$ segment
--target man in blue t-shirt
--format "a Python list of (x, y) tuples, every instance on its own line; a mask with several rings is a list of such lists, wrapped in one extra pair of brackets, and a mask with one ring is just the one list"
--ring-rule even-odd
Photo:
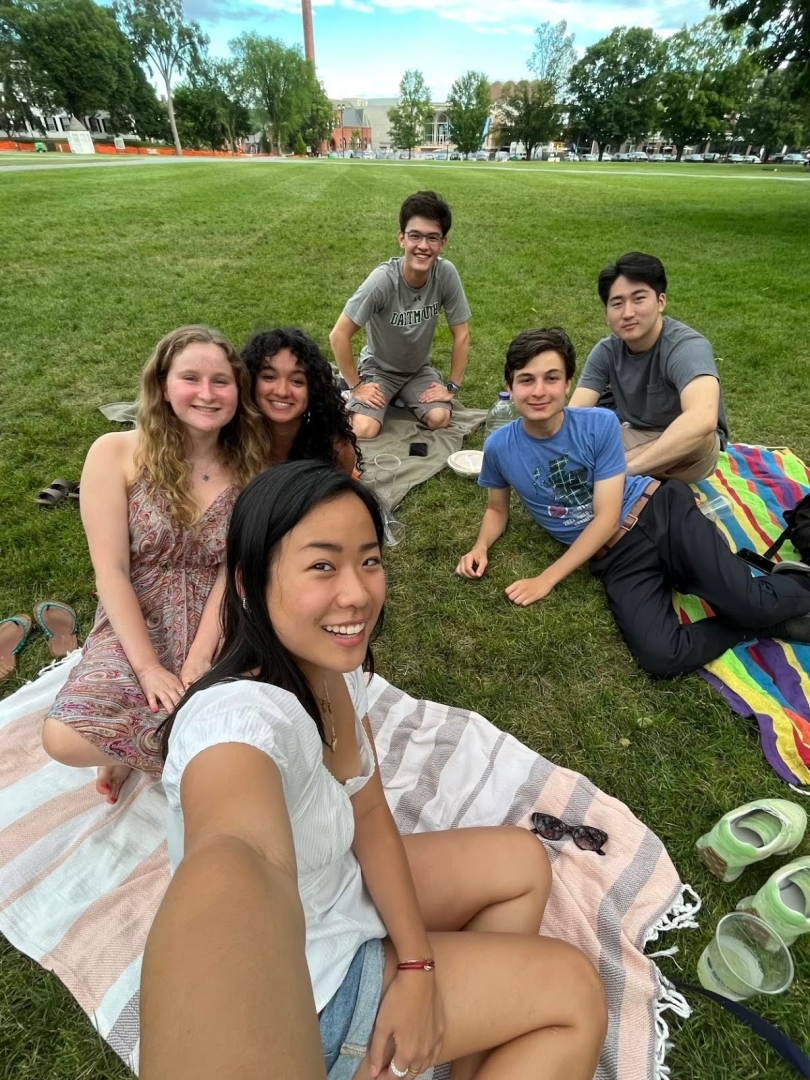
[[(515, 581), (505, 591), (510, 600), (523, 607), (543, 598), (568, 575), (590, 560), (592, 573), (602, 582), (618, 627), (641, 667), (654, 677), (670, 677), (694, 670), (746, 638), (769, 635), (810, 643), (810, 570), (802, 564), (779, 563), (778, 572), (754, 578), (748, 566), (731, 552), (717, 528), (698, 510), (692, 490), (678, 480), (658, 481), (646, 476), (627, 476), (620, 425), (612, 410), (565, 407), (576, 364), (575, 349), (563, 329), (528, 330), (514, 339), (508, 348), (504, 375), (519, 419), (495, 431), (486, 442), (479, 484), (489, 489), (488, 502), (475, 545), (460, 561), (455, 571), (466, 578), (480, 578), (487, 567), (489, 550), (505, 530), (509, 517), (510, 489), (514, 488), (529, 513), (543, 528), (566, 545), (566, 551), (536, 577)], [(671, 602), (672, 588), (704, 598), (713, 608), (716, 617), (681, 626)]]

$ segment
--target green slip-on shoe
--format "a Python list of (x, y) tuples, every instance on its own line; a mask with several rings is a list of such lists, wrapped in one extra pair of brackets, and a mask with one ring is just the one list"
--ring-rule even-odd
[(700, 837), (696, 843), (698, 855), (712, 873), (726, 883), (735, 882), (746, 866), (763, 860), (773, 855), (791, 852), (801, 843), (807, 826), (807, 816), (803, 808), (791, 801), (779, 799), (761, 799), (739, 807), (725, 814), (709, 832)]
[(778, 869), (755, 894), (740, 901), (737, 906), (737, 910), (749, 912), (759, 917), (771, 927), (789, 947), (802, 934), (810, 932), (810, 856), (803, 856)]

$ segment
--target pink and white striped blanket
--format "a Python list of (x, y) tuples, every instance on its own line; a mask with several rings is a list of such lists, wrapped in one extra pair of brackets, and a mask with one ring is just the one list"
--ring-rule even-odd
[[(549, 845), (555, 878), (543, 931), (581, 947), (598, 967), (607, 989), (611, 1025), (597, 1076), (599, 1080), (655, 1080), (669, 1075), (664, 1060), (668, 1030), (662, 1014), (667, 1008), (688, 1016), (687, 1004), (663, 982), (654, 962), (643, 955), (644, 947), (662, 931), (695, 924), (698, 899), (680, 880), (661, 842), (623, 804), (599, 791), (585, 777), (552, 764), (474, 713), (412, 698), (377, 676), (369, 686), (370, 711), (387, 795), (402, 833), (475, 825), (524, 824), (536, 808), (573, 822), (593, 824), (609, 832), (606, 858), (578, 850), (571, 842)], [(15, 947), (61, 978), (107, 1042), (135, 1072), (139, 1059), (138, 997), (141, 956), (148, 930), (169, 878), (163, 793), (159, 782), (129, 779), (116, 806), (103, 803), (94, 790), (94, 770), (69, 769), (49, 760), (40, 747), (41, 720), (77, 654), (0, 703), (0, 930)]]

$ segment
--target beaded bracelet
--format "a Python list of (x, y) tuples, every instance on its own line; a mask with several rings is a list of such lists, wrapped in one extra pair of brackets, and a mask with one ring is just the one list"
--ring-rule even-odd
[(408, 960), (398, 963), (397, 970), (422, 970), (427, 972), (431, 972), (435, 970), (435, 960), (432, 958), (424, 958), (426, 959)]

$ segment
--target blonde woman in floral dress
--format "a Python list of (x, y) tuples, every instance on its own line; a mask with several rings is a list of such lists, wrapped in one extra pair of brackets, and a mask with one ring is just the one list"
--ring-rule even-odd
[(185, 326), (163, 337), (142, 373), (136, 430), (106, 434), (95, 442), (88, 453), (81, 479), (81, 510), (100, 600), (94, 625), (81, 654), (44, 722), (43, 746), (53, 759), (74, 767), (98, 766), (97, 790), (114, 803), (131, 768), (158, 775), (162, 768), (155, 728), (177, 704), (185, 688), (209, 668), (220, 639), (219, 614), (226, 532), (236, 493), (261, 468), (268, 452), (250, 393), (250, 379), (235, 349), (221, 333), (203, 326)]

